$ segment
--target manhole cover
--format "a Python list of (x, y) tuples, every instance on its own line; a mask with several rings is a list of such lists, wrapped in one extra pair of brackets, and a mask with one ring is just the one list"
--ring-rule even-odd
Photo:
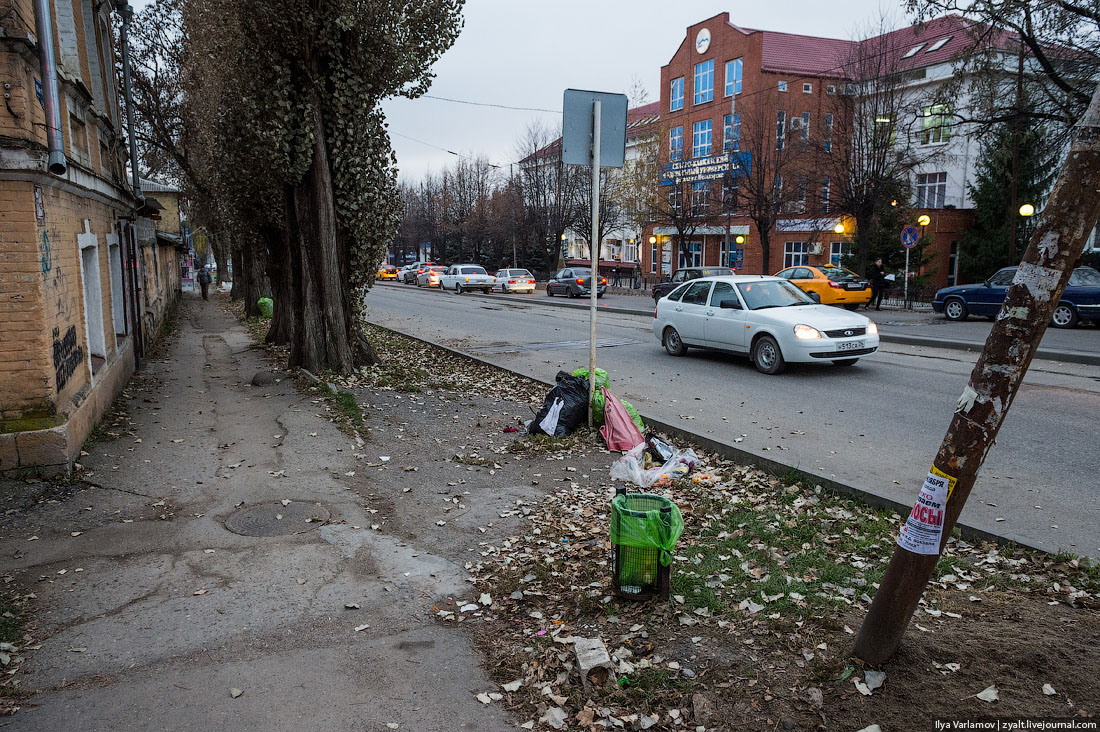
[(261, 504), (243, 508), (229, 515), (225, 521), (225, 528), (240, 535), (262, 537), (288, 535), (307, 532), (318, 528), (330, 518), (329, 512), (319, 504), (293, 501), (286, 505), (281, 503), (269, 504)]

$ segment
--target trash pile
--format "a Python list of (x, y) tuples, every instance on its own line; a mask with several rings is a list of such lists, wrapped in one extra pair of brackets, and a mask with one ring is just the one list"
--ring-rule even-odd
[(692, 449), (678, 449), (666, 441), (651, 433), (646, 436), (644, 440), (633, 447), (611, 465), (610, 471), (612, 479), (630, 482), (643, 488), (660, 487), (668, 486), (672, 481), (688, 477), (694, 471), (699, 459)]
[[(528, 426), (529, 433), (565, 437), (588, 420), (589, 370), (581, 367), (569, 374), (562, 370), (556, 377), (556, 384), (546, 396), (542, 407)], [(644, 424), (636, 409), (629, 402), (622, 400), (610, 391), (608, 374), (605, 370), (595, 369), (595, 390), (591, 404), (593, 426), (597, 426), (609, 449), (617, 451), (627, 450), (643, 442), (642, 433)]]

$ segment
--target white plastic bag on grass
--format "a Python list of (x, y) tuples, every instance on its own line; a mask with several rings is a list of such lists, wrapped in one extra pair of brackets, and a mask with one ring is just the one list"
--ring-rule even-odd
[(692, 449), (675, 450), (662, 467), (644, 469), (644, 453), (647, 445), (643, 442), (632, 448), (610, 466), (611, 479), (631, 482), (645, 489), (664, 479), (671, 480), (688, 476), (699, 461)]

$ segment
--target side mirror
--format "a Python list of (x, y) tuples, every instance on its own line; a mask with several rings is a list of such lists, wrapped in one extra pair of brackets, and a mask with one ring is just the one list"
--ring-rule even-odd
[(820, 303), (820, 295), (816, 292), (810, 292), (808, 293), (807, 293), (812, 300), (817, 303)]
[(720, 302), (719, 307), (721, 309), (741, 309), (740, 303), (735, 299), (728, 299)]

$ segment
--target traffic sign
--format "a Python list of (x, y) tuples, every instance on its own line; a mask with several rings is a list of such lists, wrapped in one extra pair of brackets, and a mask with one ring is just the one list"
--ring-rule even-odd
[(903, 246), (909, 249), (915, 246), (918, 241), (918, 232), (915, 226), (906, 226), (901, 233), (901, 242)]

